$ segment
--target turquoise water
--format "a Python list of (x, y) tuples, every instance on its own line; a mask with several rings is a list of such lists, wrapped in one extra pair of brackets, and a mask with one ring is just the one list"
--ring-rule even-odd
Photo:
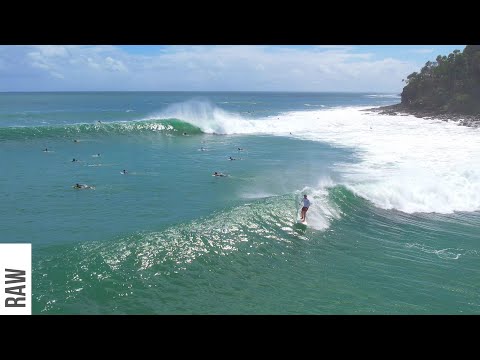
[[(396, 94), (288, 93), (118, 93), (0, 93), (0, 195), (0, 231), (2, 242), (30, 242), (33, 247), (32, 301), (34, 314), (479, 314), (480, 308), (479, 226), (480, 222), (480, 140), (478, 131), (448, 123), (405, 116), (380, 116), (361, 109), (399, 102)], [(312, 201), (306, 228), (295, 225), (302, 193), (307, 193)], [(88, 184), (95, 189), (74, 190), (75, 183)], [(228, 177), (212, 177), (214, 171), (223, 172)]]

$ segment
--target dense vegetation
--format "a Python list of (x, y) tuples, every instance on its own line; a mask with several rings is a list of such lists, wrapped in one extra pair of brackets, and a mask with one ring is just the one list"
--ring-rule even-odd
[(415, 72), (409, 75), (405, 81), (406, 85), (403, 89), (401, 96), (402, 105), (412, 109), (432, 111), (447, 113), (480, 114), (480, 45), (467, 45), (463, 51), (455, 50), (447, 56), (438, 55), (435, 62), (428, 61), (419, 73)]

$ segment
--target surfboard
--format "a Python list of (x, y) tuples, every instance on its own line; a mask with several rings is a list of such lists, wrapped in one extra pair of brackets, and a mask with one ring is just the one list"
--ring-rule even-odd
[(306, 222), (303, 222), (299, 220), (297, 220), (297, 222), (293, 225), (293, 229), (297, 230), (295, 231), (300, 231), (302, 233), (307, 230), (307, 226)]

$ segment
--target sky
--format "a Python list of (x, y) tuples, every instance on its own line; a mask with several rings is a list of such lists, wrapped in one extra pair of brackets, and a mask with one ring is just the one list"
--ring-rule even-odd
[(405, 85), (402, 81), (411, 73), (419, 70), (428, 61), (434, 61), (437, 55), (447, 55), (456, 49), (463, 51), (466, 45), (297, 45), (293, 46), (285, 45), (264, 46), (260, 45), (195, 45), (191, 46), (129, 45), (122, 46), (100, 45), (0, 45), (0, 92), (21, 91), (269, 91), (316, 92), (331, 91), (400, 93)]

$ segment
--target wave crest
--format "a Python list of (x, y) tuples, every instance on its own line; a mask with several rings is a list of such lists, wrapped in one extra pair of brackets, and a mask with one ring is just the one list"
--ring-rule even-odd
[(198, 134), (202, 133), (201, 129), (187, 122), (176, 119), (152, 119), (144, 121), (116, 122), (112, 122), (89, 124), (75, 124), (56, 126), (18, 127), (0, 128), (0, 140), (11, 140), (41, 138), (67, 138), (76, 137), (84, 135), (123, 135), (155, 132), (170, 133), (179, 133)]

